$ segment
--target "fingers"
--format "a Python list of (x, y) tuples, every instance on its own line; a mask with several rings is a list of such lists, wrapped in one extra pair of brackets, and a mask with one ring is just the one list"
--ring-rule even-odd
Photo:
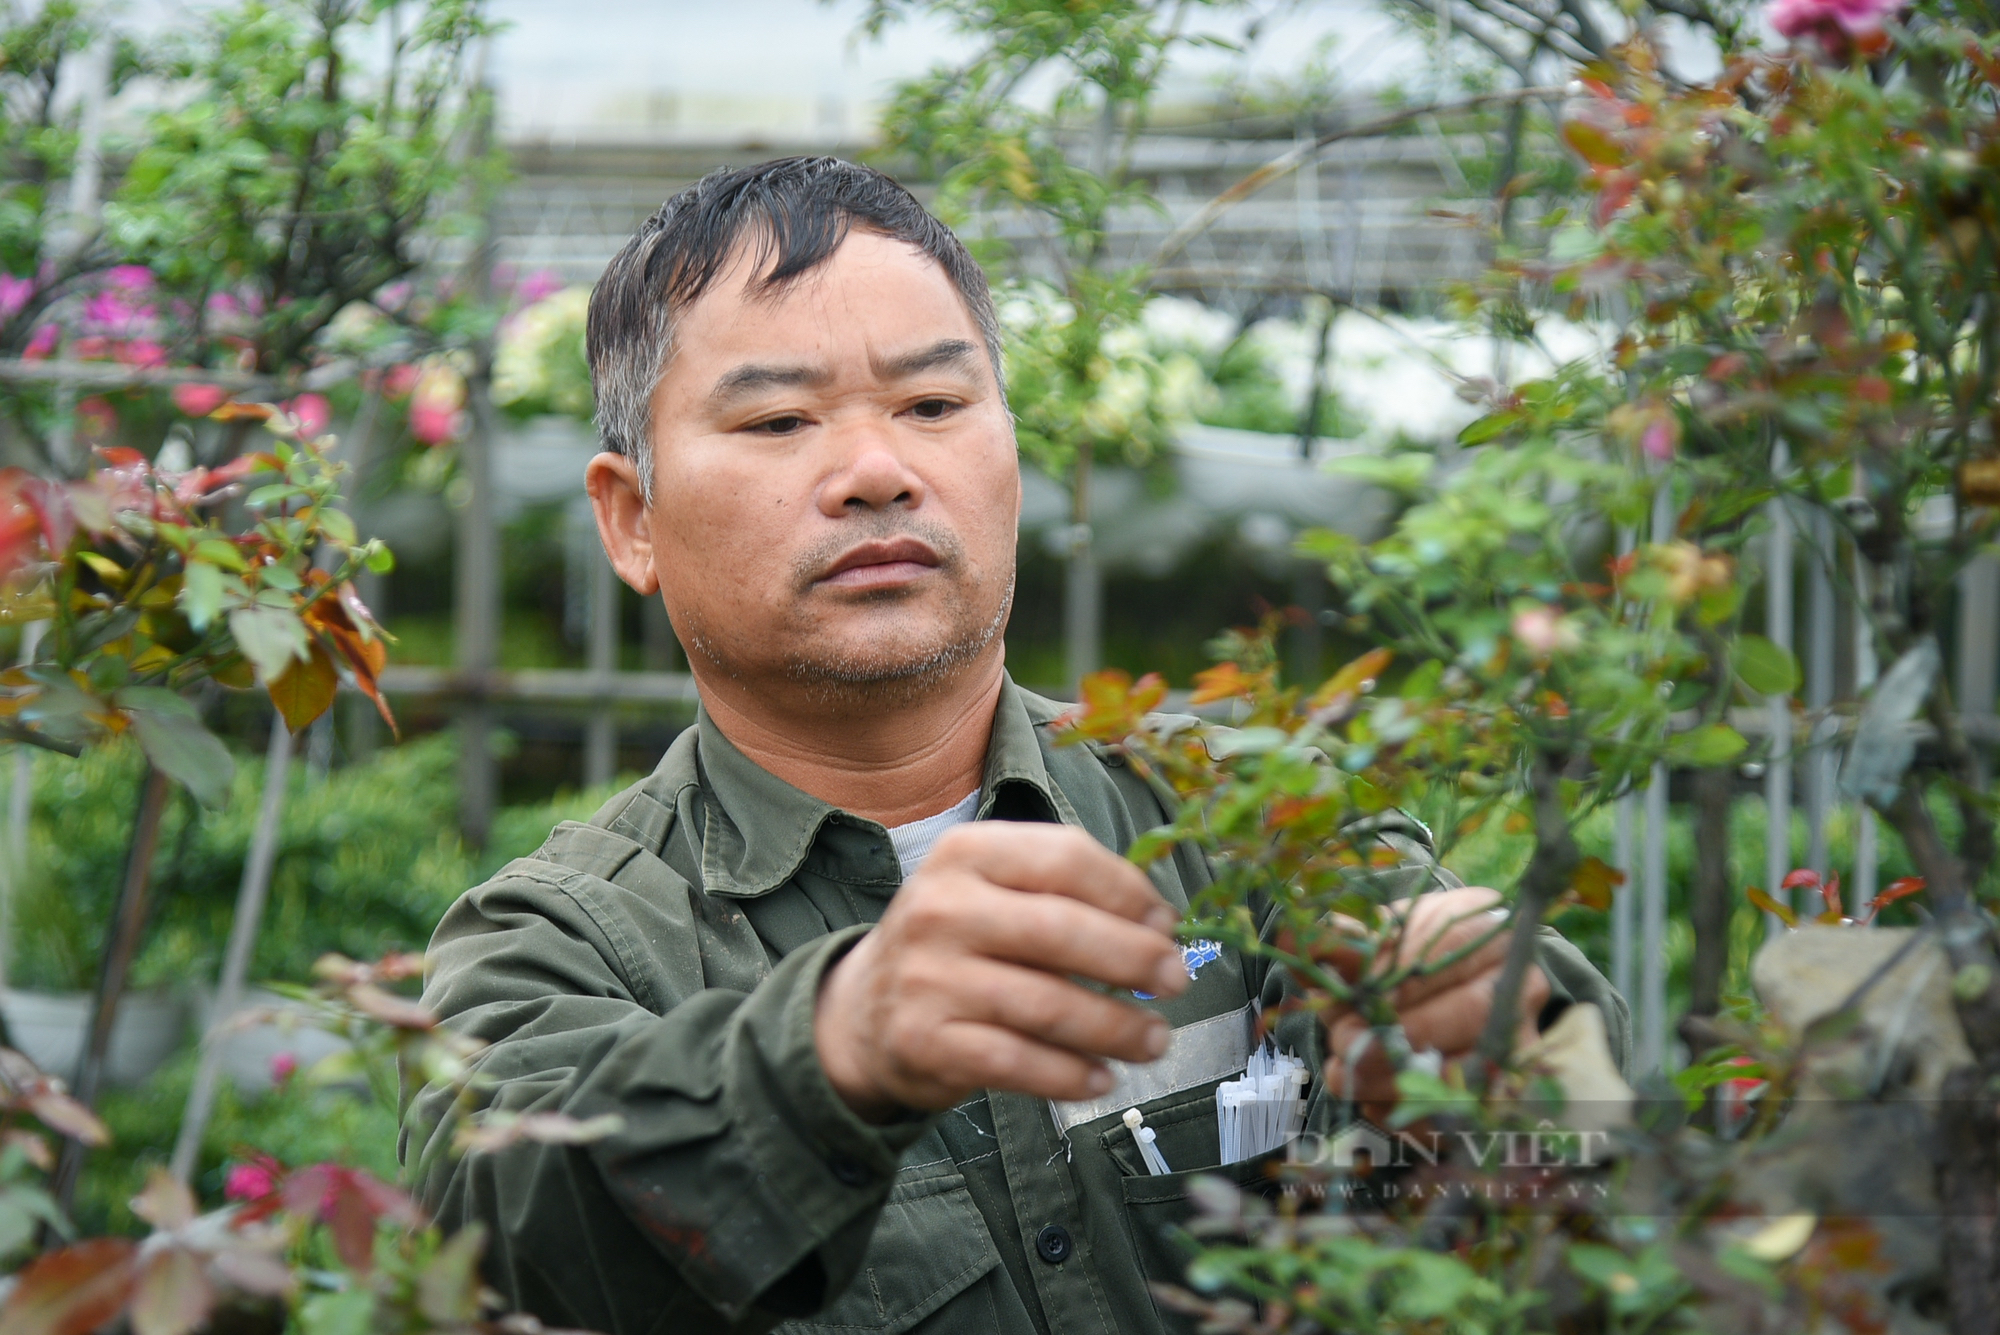
[(1179, 922), (1179, 913), (1162, 899), (1144, 873), (1079, 830), (1058, 825), (992, 821), (961, 825), (941, 838), (923, 870), (961, 870), (1012, 890), (1065, 897), (1162, 933), (1170, 933)]
[(998, 887), (964, 871), (940, 871), (921, 892), (903, 905), (902, 928), (929, 939), (950, 939), (971, 955), (1009, 961), (1056, 974), (1078, 975), (1121, 988), (1172, 996), (1184, 991), (1189, 982), (1180, 950), (1171, 937), (1076, 900), (1054, 895), (1023, 894)]
[(1113, 1076), (1102, 1063), (1067, 1050), (1038, 1043), (1002, 1026), (968, 1021), (955, 1021), (931, 1027), (919, 1048), (898, 1055), (898, 1100), (903, 1106), (936, 1110), (955, 1105), (972, 1089), (1002, 1089), (1054, 1100), (1077, 1100), (1100, 1096), (1113, 1088)]
[[(1464, 1056), (1476, 1047), (1490, 1012), (1501, 969), (1496, 965), (1475, 978), (1397, 1012), (1410, 1048), (1415, 1051), (1435, 1050), (1449, 1060)], [(1534, 1020), (1551, 996), (1548, 980), (1539, 967), (1531, 967), (1523, 978), (1517, 1009), (1526, 1039), (1534, 1038)], [(1329, 1081), (1333, 1063), (1345, 1061), (1353, 1043), (1369, 1029), (1360, 1016), (1347, 1011), (1328, 1020)]]
[(1127, 1001), (1099, 995), (1048, 973), (977, 959), (964, 962), (951, 982), (958, 1014), (971, 1021), (997, 1024), (1023, 1036), (1090, 1057), (1111, 1057), (1130, 1062), (1150, 1062), (1166, 1051), (1171, 1029), (1165, 1018)]
[(1486, 971), (1504, 958), (1509, 938), (1498, 910), (1500, 899), (1496, 892), (1477, 887), (1425, 894), (1410, 901), (1395, 952), (1398, 967), (1426, 970), (1406, 983), (1408, 1002), (1414, 1003), (1425, 996), (1450, 989)]
[[(1485, 1027), (1502, 969), (1497, 965), (1450, 990), (1432, 996), (1408, 1008), (1398, 1008), (1398, 1015), (1413, 1050), (1433, 1049), (1451, 1058), (1473, 1050)], [(1530, 1024), (1549, 998), (1548, 982), (1538, 967), (1531, 967), (1523, 979), (1516, 1012)]]

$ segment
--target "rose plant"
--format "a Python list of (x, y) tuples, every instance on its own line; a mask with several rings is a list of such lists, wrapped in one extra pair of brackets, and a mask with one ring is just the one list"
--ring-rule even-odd
[[(446, 1237), (400, 1188), (338, 1161), (288, 1166), (248, 1146), (228, 1178), (229, 1205), (203, 1214), (189, 1189), (158, 1169), (132, 1206), (153, 1231), (143, 1240), (109, 1237), (64, 1242), (29, 1258), (12, 1277), (0, 1280), (0, 1324), (13, 1335), (84, 1335), (120, 1318), (138, 1335), (179, 1335), (227, 1322), (235, 1329), (295, 1329), (314, 1335), (373, 1330), (541, 1335), (533, 1317), (506, 1313), (478, 1277), (484, 1238), (477, 1226)], [(513, 1116), (470, 1114), (479, 1087), (470, 1045), (440, 1027), (435, 1016), (394, 989), (422, 973), (421, 956), (395, 955), (368, 965), (331, 955), (320, 962), (316, 986), (285, 989), (308, 1008), (313, 1022), (345, 1038), (348, 1045), (305, 1074), (307, 1088), (284, 1097), (325, 1097), (324, 1087), (359, 1082), (394, 1107), (398, 1068), (462, 1092), (458, 1110), (469, 1114), (455, 1142), (459, 1152), (481, 1152), (527, 1139), (552, 1144), (582, 1144), (615, 1129), (615, 1119), (579, 1121), (556, 1114)], [(45, 1136), (17, 1121), (26, 1114), (58, 1134), (100, 1143), (109, 1135), (102, 1123), (17, 1053), (0, 1048), (0, 1263), (22, 1257), (39, 1223), (61, 1238), (69, 1228), (37, 1178), (54, 1164)]]

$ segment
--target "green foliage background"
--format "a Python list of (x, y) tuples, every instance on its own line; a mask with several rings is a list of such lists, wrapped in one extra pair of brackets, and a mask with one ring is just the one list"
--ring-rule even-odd
[[(451, 733), (437, 733), (379, 752), (374, 758), (314, 777), (303, 763), (294, 762), (266, 916), (250, 978), (305, 981), (314, 960), (329, 950), (366, 960), (395, 949), (421, 949), (451, 900), (496, 867), (537, 847), (558, 820), (587, 818), (614, 788), (562, 793), (549, 802), (501, 810), (488, 851), (476, 857), (457, 836), (456, 749)], [(123, 872), (141, 773), (136, 747), (107, 745), (76, 759), (36, 752), (32, 765), (33, 807), (29, 866), (15, 902), (10, 985), (45, 990), (81, 990), (92, 985), (105, 924)], [(220, 965), (264, 780), (262, 759), (244, 759), (225, 807), (207, 812), (182, 799), (171, 808), (160, 840), (151, 928), (132, 975), (138, 988), (213, 979)]]

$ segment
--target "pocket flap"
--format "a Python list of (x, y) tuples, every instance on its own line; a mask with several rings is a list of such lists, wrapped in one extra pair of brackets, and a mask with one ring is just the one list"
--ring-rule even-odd
[(822, 1335), (899, 1335), (932, 1314), (999, 1264), (998, 1254), (961, 1174), (954, 1170), (916, 1176), (906, 1170), (892, 1189), (853, 1283), (828, 1307), (811, 1317), (785, 1322), (778, 1331)]

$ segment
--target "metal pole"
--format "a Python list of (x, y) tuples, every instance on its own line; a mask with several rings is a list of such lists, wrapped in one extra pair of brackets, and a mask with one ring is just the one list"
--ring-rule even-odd
[[(1645, 796), (1641, 922), (1641, 969), (1638, 1068), (1643, 1074), (1662, 1071), (1666, 1063), (1666, 936), (1668, 791), (1669, 775), (1664, 761), (1654, 763)], [(1655, 494), (1652, 518), (1653, 542), (1663, 543), (1672, 539), (1674, 512), (1671, 483), (1663, 480)]]
[[(1855, 843), (1852, 885), (1845, 897), (1847, 916), (1859, 919), (1878, 892), (1879, 870), (1879, 835), (1876, 814), (1864, 800), (1855, 802)], [(1853, 552), (1852, 570), (1855, 595), (1853, 649), (1855, 660), (1855, 683), (1857, 696), (1864, 696), (1875, 683), (1879, 671), (1870, 612), (1872, 593), (1871, 573), (1861, 551)]]
[[(490, 393), (493, 347), (490, 336), (479, 345), (476, 368), (468, 387), (473, 428), (460, 446), (460, 467), (467, 489), (457, 532), (455, 606), (456, 665), (469, 686), (469, 697), (457, 716), (460, 735), (461, 834), (473, 848), (485, 847), (498, 794), (497, 764), (493, 748), (493, 710), (487, 691), (498, 664), (501, 594), (493, 454), (497, 443), (497, 420)], [(468, 266), (468, 290), (475, 302), (490, 300), (498, 230), (495, 202), (488, 200), (478, 244)], [(491, 38), (479, 47), (475, 84), (481, 102), (470, 145), (474, 159), (485, 153), (493, 133), (493, 93), (486, 80)]]
[(1088, 445), (1079, 449), (1072, 478), (1072, 510), (1068, 536), (1065, 597), (1066, 676), (1072, 689), (1077, 689), (1082, 679), (1101, 667), (1101, 579), (1095, 558), (1093, 536), (1089, 521), (1092, 454)]
[[(1780, 888), (1791, 867), (1792, 765), (1793, 720), (1790, 694), (1774, 694), (1768, 698), (1770, 748), (1764, 782), (1766, 817), (1765, 842), (1765, 889), (1780, 902), (1789, 902), (1791, 893)], [(1786, 501), (1781, 497), (1766, 504), (1770, 524), (1766, 588), (1766, 635), (1776, 645), (1789, 653), (1794, 645), (1794, 586), (1792, 518)], [(1783, 923), (1773, 914), (1766, 914), (1767, 936), (1783, 931)], [(1786, 458), (1783, 444), (1774, 449), (1774, 471), (1782, 471)]]
[[(1634, 938), (1636, 897), (1639, 878), (1634, 843), (1638, 799), (1634, 792), (1628, 791), (1617, 799), (1614, 809), (1614, 864), (1624, 879), (1613, 890), (1611, 933), (1612, 978), (1614, 987), (1627, 1000), (1634, 998)], [(1618, 554), (1622, 557), (1631, 553), (1636, 545), (1636, 532), (1630, 529), (1620, 529), (1617, 540)]]
[[(599, 541), (592, 537), (587, 542), (589, 553), (589, 585), (588, 670), (607, 685), (618, 666), (619, 618), (618, 579)], [(617, 745), (616, 716), (607, 693), (592, 709), (588, 724), (584, 754), (584, 781), (587, 787), (609, 783), (616, 773)]]
[[(109, 929), (93, 1001), (90, 1026), (73, 1083), (75, 1097), (87, 1106), (94, 1106), (108, 1057), (117, 1014), (147, 915), (151, 870), (172, 785), (165, 774), (149, 765), (145, 769), (131, 847), (118, 901)], [(66, 1140), (52, 1186), (59, 1208), (67, 1213), (72, 1202), (86, 1147), (80, 1140)]]
[[(50, 239), (50, 250), (58, 257), (73, 256), (89, 244), (99, 225), (103, 165), (101, 149), (113, 38), (102, 35), (82, 53), (80, 65), (80, 105), (78, 139), (64, 215)], [(54, 423), (49, 443), (50, 461), (59, 473), (80, 474), (82, 470), (75, 446), (76, 388), (65, 378), (57, 380), (54, 397)]]
[(230, 1025), (240, 1007), (243, 989), (266, 899), (277, 848), (293, 740), (282, 716), (274, 714), (259, 812), (248, 853), (209, 1024), (170, 1163), (172, 1177), (184, 1184), (191, 1180), (213, 1103)]
[(460, 447), (460, 470), (467, 484), (465, 504), (458, 517), (455, 593), (455, 665), (472, 691), (457, 717), (460, 736), (461, 830), (468, 843), (479, 849), (486, 843), (499, 787), (492, 739), (493, 709), (485, 691), (491, 674), (497, 669), (500, 610), (499, 552), (491, 454), (495, 416), (482, 377), (470, 387), (474, 425)]
[(1829, 715), (1834, 693), (1837, 612), (1830, 570), (1834, 541), (1830, 518), (1822, 511), (1814, 511), (1809, 520), (1809, 535), (1812, 552), (1809, 564), (1809, 594), (1806, 631), (1805, 702), (1812, 724), (1804, 766), (1808, 833), (1807, 866), (1824, 877), (1829, 873), (1828, 825), (1832, 804), (1831, 735), (1837, 724)]

